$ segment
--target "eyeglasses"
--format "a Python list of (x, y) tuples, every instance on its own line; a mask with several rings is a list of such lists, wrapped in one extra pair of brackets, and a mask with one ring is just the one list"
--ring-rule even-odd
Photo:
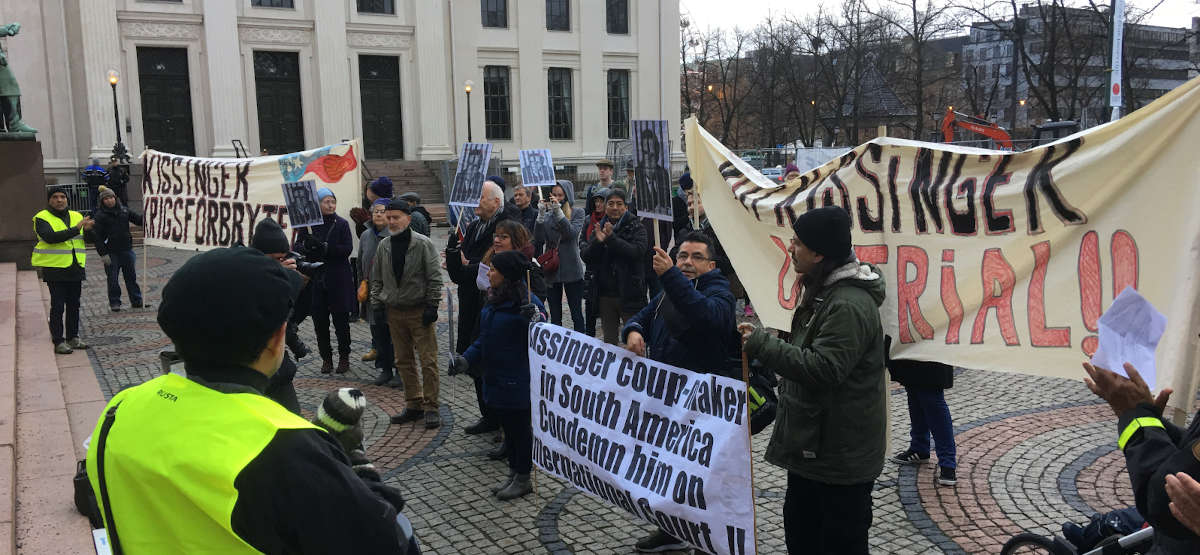
[(703, 262), (711, 259), (707, 257), (699, 254), (694, 255), (690, 255), (685, 252), (678, 252), (676, 255), (676, 261), (683, 261), (690, 260), (694, 262)]

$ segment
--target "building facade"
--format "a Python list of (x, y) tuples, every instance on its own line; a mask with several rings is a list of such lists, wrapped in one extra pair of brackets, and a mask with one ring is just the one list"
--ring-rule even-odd
[[(361, 136), (366, 160), (438, 160), (456, 157), (460, 143), (489, 141), (505, 161), (515, 160), (522, 148), (550, 148), (557, 162), (585, 165), (605, 156), (609, 140), (628, 138), (630, 119), (666, 119), (679, 130), (679, 0), (40, 0), (0, 0), (0, 18), (23, 23), (22, 32), (5, 45), (22, 88), (25, 120), (40, 130), (47, 176), (71, 181), (90, 158), (108, 159), (118, 132), (134, 157), (145, 148), (193, 155), (222, 157), (290, 152)], [(114, 68), (120, 75), (115, 91), (119, 120), (114, 124), (114, 95), (107, 76)]]

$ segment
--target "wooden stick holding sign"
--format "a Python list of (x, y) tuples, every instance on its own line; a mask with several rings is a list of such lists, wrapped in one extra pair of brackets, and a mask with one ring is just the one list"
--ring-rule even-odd
[(519, 150), (519, 157), (522, 182), (525, 187), (537, 187), (543, 199), (549, 198), (548, 194), (556, 183), (555, 171), (550, 150), (546, 149)]
[(482, 195), (482, 189), (493, 146), (489, 143), (464, 143), (461, 148), (458, 162), (448, 204), (451, 210), (458, 209), (455, 230), (456, 235), (461, 232), (462, 212), (466, 209), (473, 209), (478, 206)]

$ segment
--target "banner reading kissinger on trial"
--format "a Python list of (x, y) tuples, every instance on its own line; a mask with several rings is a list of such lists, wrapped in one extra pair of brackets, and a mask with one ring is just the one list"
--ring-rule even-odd
[(529, 334), (530, 387), (533, 435), (533, 460), (542, 470), (566, 480), (585, 493), (621, 509), (706, 552), (717, 554), (754, 553), (755, 538), (746, 389), (744, 382), (721, 376), (700, 374), (659, 363), (565, 328), (542, 323), (531, 326)]
[(351, 208), (358, 205), (362, 194), (360, 166), (356, 157), (361, 150), (359, 140), (291, 154), (250, 158), (198, 158), (147, 150), (141, 155), (144, 170), (141, 184), (145, 214), (145, 238), (149, 245), (199, 250), (249, 243), (255, 224), (265, 218), (275, 218), (285, 230), (290, 224), (281, 186), (285, 182), (314, 180), (317, 188), (329, 187), (338, 199), (338, 214), (347, 219)]
[(1019, 154), (885, 138), (874, 140), (783, 185), (773, 184), (740, 160), (691, 119), (687, 122), (687, 159), (706, 212), (764, 324), (787, 330), (801, 289), (787, 253), (794, 217), (817, 206), (838, 205), (849, 211), (858, 259), (879, 265), (888, 281), (887, 299), (881, 309), (885, 332), (893, 337), (892, 357), (938, 361), (966, 367), (1079, 378), (1081, 361), (1097, 349), (1097, 319), (1124, 287), (1133, 286), (1169, 317), (1166, 332), (1158, 348), (1159, 387), (1174, 386), (1173, 406), (1188, 407), (1195, 391), (1197, 335), (1200, 330), (1200, 154), (1200, 80), (1193, 80), (1125, 118)]

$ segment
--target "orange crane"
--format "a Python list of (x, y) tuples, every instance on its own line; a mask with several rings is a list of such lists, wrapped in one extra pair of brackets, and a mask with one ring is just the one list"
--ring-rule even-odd
[(953, 107), (949, 107), (943, 120), (941, 128), (944, 136), (944, 141), (948, 143), (953, 142), (955, 127), (959, 127), (990, 138), (1009, 150), (1013, 149), (1011, 138), (1007, 132), (994, 123), (981, 118), (971, 116), (954, 111)]

